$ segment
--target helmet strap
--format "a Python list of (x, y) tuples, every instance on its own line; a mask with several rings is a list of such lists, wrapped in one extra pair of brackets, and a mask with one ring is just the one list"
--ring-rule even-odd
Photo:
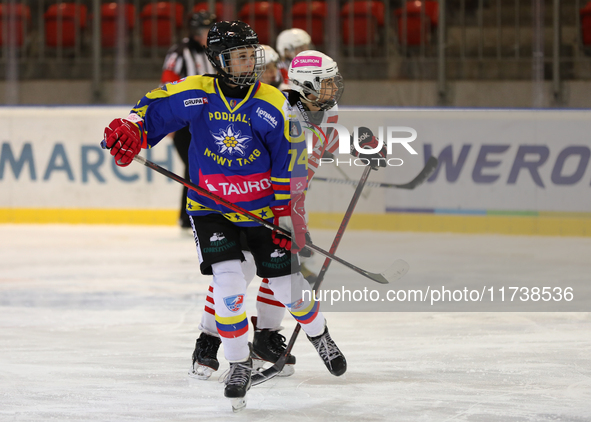
[(305, 94), (300, 92), (300, 98), (302, 102), (304, 105), (309, 104), (315, 105), (315, 102), (317, 101), (313, 101), (307, 98)]

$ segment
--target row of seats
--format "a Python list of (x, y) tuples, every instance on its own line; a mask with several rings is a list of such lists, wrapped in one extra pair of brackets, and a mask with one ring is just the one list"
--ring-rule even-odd
[[(342, 40), (345, 44), (364, 45), (375, 43), (377, 39), (377, 30), (384, 27), (384, 5), (382, 1), (364, 0), (345, 3), (340, 12), (342, 20)], [(185, 13), (183, 5), (177, 2), (162, 2), (150, 3), (143, 7), (139, 16), (142, 27), (142, 41), (145, 46), (155, 46), (165, 47), (171, 45), (173, 32), (183, 27)], [(72, 3), (52, 4), (44, 14), (45, 30), (45, 44), (50, 47), (62, 46), (71, 47), (75, 45), (79, 33), (87, 27), (89, 19), (87, 5)], [(409, 45), (419, 45), (424, 42), (428, 42), (429, 35), (438, 23), (438, 2), (426, 0), (424, 6), (420, 0), (407, 1), (405, 9), (395, 9), (395, 16), (398, 21), (399, 39)], [(262, 44), (271, 44), (272, 33), (276, 35), (283, 29), (283, 7), (281, 3), (265, 1), (256, 1), (244, 4), (238, 13), (238, 19), (247, 22), (254, 28)], [(324, 45), (324, 23), (328, 17), (326, 1), (315, 0), (310, 2), (296, 0), (292, 9), (292, 27), (306, 29), (310, 34), (315, 45)], [(26, 27), (30, 27), (31, 17), (29, 7), (17, 4), (12, 8), (3, 6), (0, 2), (0, 45), (4, 43), (2, 26), (11, 19), (14, 26), (15, 41), (16, 46), (22, 46)], [(118, 2), (101, 4), (101, 23), (102, 45), (107, 48), (115, 46), (117, 37)], [(127, 3), (124, 9), (124, 20), (127, 32), (133, 30), (135, 25), (135, 6)], [(216, 2), (216, 13), (221, 20), (225, 18), (223, 2)], [(195, 4), (193, 11), (208, 10), (208, 2)], [(308, 26), (308, 15), (312, 24)]]
[(582, 38), (582, 42), (584, 46), (591, 46), (591, 0), (580, 11), (581, 24)]

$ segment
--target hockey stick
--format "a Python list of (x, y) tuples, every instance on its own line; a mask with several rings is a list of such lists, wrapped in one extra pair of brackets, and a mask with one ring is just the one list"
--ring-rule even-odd
[[(336, 169), (345, 179), (346, 180), (338, 179), (334, 179), (337, 180), (342, 180), (342, 183), (353, 186), (354, 190), (356, 185), (357, 187), (357, 182), (351, 179), (348, 174), (344, 172), (342, 168), (341, 169), (338, 165), (334, 167), (336, 168)], [(369, 192), (365, 191), (360, 195), (367, 199), (368, 195), (369, 197)], [(327, 181), (326, 177), (321, 177), (319, 181), (323, 182)], [(330, 153), (328, 153), (328, 158), (332, 158), (335, 156)]]
[[(301, 329), (301, 325), (297, 324), (285, 349), (273, 366), (252, 375), (251, 379), (252, 385), (258, 385), (278, 375), (283, 369), (288, 359), (299, 333)], [(330, 248), (330, 252), (334, 253), (338, 247), (348, 223), (357, 203), (371, 170), (371, 166), (367, 166), (364, 171), (360, 180), (357, 185), (356, 189)], [(327, 258), (324, 262), (313, 288), (313, 292), (317, 292), (323, 280), (324, 276), (330, 265), (331, 260)]]
[[(341, 167), (335, 166), (338, 172), (342, 174), (349, 183), (355, 187), (357, 184), (357, 183), (348, 177), (348, 175), (340, 168)], [(369, 192), (365, 191), (367, 192), (362, 192), (361, 195), (365, 198), (367, 198), (369, 194)], [(366, 186), (370, 186), (368, 185), (366, 184)]]
[[(150, 161), (139, 155), (135, 155), (134, 160), (153, 170), (178, 182), (190, 189), (254, 221), (271, 230), (277, 231), (286, 236), (291, 237), (290, 232), (222, 198), (201, 187), (198, 186), (178, 175)], [(382, 273), (373, 273), (362, 269), (336, 256), (332, 253), (326, 251), (315, 245), (311, 241), (306, 241), (306, 247), (314, 250), (327, 258), (334, 260), (362, 275), (372, 280), (382, 284), (387, 284), (400, 278), (408, 271), (408, 264), (402, 260), (395, 261), (387, 270)]]
[[(414, 189), (430, 177), (437, 167), (438, 163), (438, 159), (432, 155), (426, 163), (424, 167), (418, 175), (410, 182), (403, 184), (398, 184), (374, 182), (370, 182), (366, 183), (366, 186), (372, 187), (405, 189), (410, 190)], [(314, 180), (335, 183), (351, 185), (356, 185), (358, 182), (352, 180), (320, 177), (315, 177)]]

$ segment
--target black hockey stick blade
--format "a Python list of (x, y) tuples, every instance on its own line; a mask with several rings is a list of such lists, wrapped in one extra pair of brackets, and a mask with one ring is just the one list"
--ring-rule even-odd
[(438, 165), (438, 159), (432, 155), (427, 161), (424, 167), (418, 175), (411, 181), (405, 184), (395, 185), (397, 188), (404, 189), (413, 189), (420, 185), (431, 176), (431, 175), (436, 169)]
[[(404, 189), (411, 190), (417, 187), (430, 177), (437, 167), (438, 163), (438, 159), (432, 155), (427, 161), (424, 167), (418, 175), (410, 182), (403, 184), (399, 184), (376, 182), (367, 182), (366, 186), (370, 187), (391, 188)], [(351, 180), (321, 177), (316, 176), (313, 181), (321, 181), (333, 183), (356, 185), (358, 182)]]
[[(205, 189), (194, 184), (190, 181), (154, 163), (139, 155), (134, 156), (135, 161), (159, 173), (176, 181), (190, 189), (218, 203), (247, 218), (257, 222), (268, 229), (279, 232), (288, 237), (291, 237), (290, 232), (233, 203), (226, 200)], [(310, 241), (306, 241), (306, 246), (324, 256), (338, 262), (352, 270), (372, 280), (383, 284), (389, 282), (387, 278), (382, 274), (373, 273), (360, 268), (317, 246)]]
[[(283, 353), (273, 366), (258, 372), (251, 374), (251, 385), (255, 386), (265, 382), (275, 377), (282, 371), (285, 366), (290, 355), (287, 353)], [(298, 324), (295, 329), (293, 335), (292, 333), (292, 338), (298, 334), (301, 328), (302, 327)]]

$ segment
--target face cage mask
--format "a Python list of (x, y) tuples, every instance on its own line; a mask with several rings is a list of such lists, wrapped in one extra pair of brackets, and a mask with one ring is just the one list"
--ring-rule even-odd
[[(292, 79), (291, 81), (301, 88), (303, 92), (303, 100), (315, 106), (320, 108), (320, 110), (328, 110), (334, 107), (340, 99), (344, 90), (344, 81), (339, 72), (333, 78), (332, 76), (334, 86), (337, 88), (331, 98), (325, 101), (319, 101), (320, 98), (325, 97), (329, 95), (329, 88), (322, 87), (322, 80), (331, 79), (330, 77), (326, 77), (321, 80), (315, 81), (314, 85), (320, 86), (318, 90), (312, 88), (310, 82), (305, 82), (304, 84)], [(312, 100), (306, 97), (308, 94), (312, 94), (318, 98), (316, 100)]]
[[(252, 45), (233, 47), (222, 51), (218, 57), (225, 77), (232, 83), (243, 86), (249, 86), (255, 84), (265, 70), (265, 66), (264, 49), (259, 44)], [(232, 55), (233, 51), (235, 57), (241, 54), (243, 49), (246, 57), (232, 59)], [(248, 66), (248, 61), (252, 61), (253, 66)], [(254, 50), (254, 57), (251, 56)]]

